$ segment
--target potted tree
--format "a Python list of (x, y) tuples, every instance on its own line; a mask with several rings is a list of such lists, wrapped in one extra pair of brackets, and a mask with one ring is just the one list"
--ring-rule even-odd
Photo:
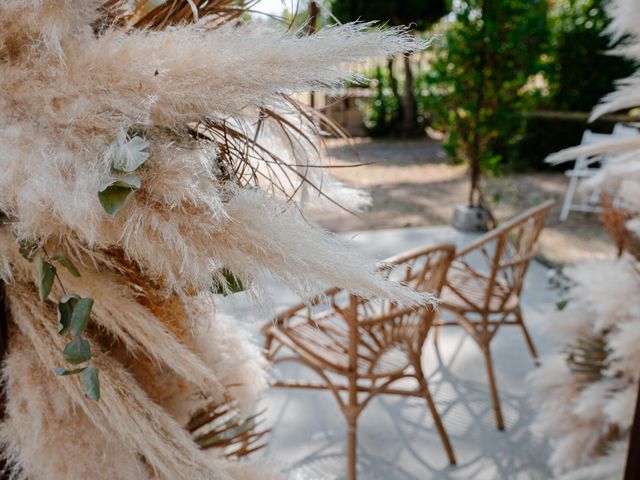
[(546, 37), (546, 2), (539, 0), (515, 0), (508, 2), (496, 0), (472, 0), (458, 4), (453, 12), (454, 20), (445, 26), (446, 30), (440, 41), (436, 42), (436, 55), (429, 78), (430, 104), (436, 115), (435, 126), (447, 131), (444, 147), (449, 156), (468, 165), (470, 182), (468, 203), (455, 206), (453, 225), (461, 230), (487, 230), (494, 222), (491, 210), (483, 194), (481, 182), (482, 174), (487, 171), (497, 172), (513, 152), (525, 125), (522, 111), (527, 109), (529, 100), (523, 89), (532, 76), (539, 70), (540, 57)]

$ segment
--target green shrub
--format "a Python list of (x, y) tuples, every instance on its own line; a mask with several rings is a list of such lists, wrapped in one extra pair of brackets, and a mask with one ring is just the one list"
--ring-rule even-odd
[(545, 162), (545, 158), (550, 154), (566, 148), (580, 144), (583, 133), (586, 129), (599, 133), (611, 133), (615, 122), (606, 120), (599, 120), (590, 124), (584, 119), (551, 118), (546, 116), (541, 116), (534, 113), (525, 119), (526, 125), (522, 138), (518, 145), (517, 153), (509, 164), (510, 170), (515, 171), (540, 170), (547, 171), (563, 171), (570, 167), (566, 164), (551, 166)]
[(549, 95), (545, 106), (553, 109), (567, 111), (590, 111), (604, 95), (612, 91), (616, 80), (631, 75), (635, 69), (634, 63), (624, 58), (608, 54), (607, 50), (613, 47), (604, 32), (610, 21), (604, 8), (606, 0), (562, 0), (556, 2), (549, 15), (550, 44), (546, 63), (544, 69), (548, 83)]

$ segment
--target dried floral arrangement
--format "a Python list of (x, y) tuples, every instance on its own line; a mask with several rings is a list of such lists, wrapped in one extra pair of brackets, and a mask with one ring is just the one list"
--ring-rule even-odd
[[(637, 247), (640, 236), (640, 136), (567, 149), (550, 157), (551, 161), (559, 162), (575, 158), (579, 155), (609, 155), (600, 173), (591, 181), (603, 189), (605, 209), (604, 222), (621, 252), (620, 258), (583, 262), (565, 270), (566, 279), (565, 299), (558, 304), (559, 312), (550, 319), (549, 329), (563, 345), (561, 351), (543, 361), (542, 367), (532, 375), (539, 411), (534, 429), (550, 438), (553, 450), (549, 461), (558, 478), (566, 480), (622, 479), (640, 378), (640, 260)], [(614, 0), (608, 5), (613, 19), (609, 32), (615, 40), (625, 38), (625, 44), (614, 52), (640, 62), (640, 3), (630, 0)], [(605, 113), (640, 106), (640, 76), (636, 74), (619, 82), (617, 90), (605, 97), (593, 113), (594, 118)]]
[(308, 223), (300, 213), (309, 204), (339, 202), (356, 209), (364, 198), (326, 177), (318, 156), (319, 117), (290, 98), (293, 93), (334, 86), (355, 78), (346, 65), (371, 56), (401, 54), (425, 47), (402, 29), (377, 29), (369, 24), (351, 24), (325, 28), (310, 37), (247, 24), (240, 17), (254, 2), (171, 0), (149, 9), (144, 2), (92, 0), (4, 0), (0, 5), (0, 275), (3, 410), (0, 422), (0, 459), (9, 478), (35, 480), (80, 478), (241, 479), (273, 477), (264, 468), (226, 460), (222, 453), (202, 448), (225, 437), (228, 427), (203, 433), (199, 428), (229, 412), (222, 405), (232, 403), (249, 416), (266, 384), (261, 356), (236, 320), (215, 315), (215, 296), (245, 289), (259, 300), (266, 271), (306, 297), (333, 285), (366, 297), (384, 296), (399, 302), (420, 302), (429, 300), (380, 276), (370, 262), (336, 237)]

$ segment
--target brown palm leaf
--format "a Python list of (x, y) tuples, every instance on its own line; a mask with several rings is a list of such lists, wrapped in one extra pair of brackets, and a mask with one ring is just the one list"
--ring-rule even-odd
[(116, 23), (120, 25), (139, 28), (161, 29), (173, 25), (197, 21), (207, 16), (206, 26), (213, 28), (238, 19), (251, 10), (258, 0), (141, 0), (134, 2), (134, 7), (130, 8), (124, 0), (107, 0), (104, 5), (105, 19), (110, 23)]
[(247, 418), (242, 417), (233, 402), (226, 402), (221, 404), (213, 404), (193, 416), (186, 428), (192, 435), (195, 441), (203, 450), (210, 449), (220, 449), (226, 458), (239, 458), (261, 449), (267, 445), (266, 436), (271, 430), (261, 428), (263, 421), (260, 417), (264, 414), (264, 410)]
[(585, 384), (595, 382), (601, 378), (604, 370), (608, 367), (608, 353), (606, 339), (606, 334), (594, 334), (591, 336), (586, 336), (579, 338), (572, 344), (567, 346), (565, 350), (566, 360), (571, 371)]

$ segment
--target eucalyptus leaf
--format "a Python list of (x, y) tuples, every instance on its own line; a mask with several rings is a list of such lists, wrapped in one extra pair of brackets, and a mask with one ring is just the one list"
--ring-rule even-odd
[(58, 304), (58, 331), (62, 336), (68, 335), (71, 324), (71, 320), (73, 311), (78, 302), (81, 298), (76, 295), (65, 295)]
[(141, 183), (139, 178), (133, 175), (128, 175), (108, 183), (102, 186), (98, 193), (99, 200), (104, 209), (109, 215), (114, 216), (123, 208), (131, 194), (140, 188)]
[(41, 257), (38, 257), (36, 263), (39, 280), (39, 293), (41, 301), (46, 300), (50, 293), (55, 279), (56, 270), (54, 266), (45, 259)]
[(84, 390), (87, 397), (92, 400), (98, 401), (100, 398), (99, 370), (95, 367), (93, 365), (89, 365), (80, 375)]
[(64, 358), (71, 364), (76, 365), (90, 360), (92, 356), (90, 344), (88, 340), (80, 338), (76, 338), (67, 345), (63, 351)]
[(19, 251), (22, 256), (27, 260), (32, 261), (39, 249), (39, 244), (36, 242), (25, 240), (21, 240), (19, 243)]
[(67, 257), (62, 254), (57, 254), (52, 257), (52, 260), (58, 261), (61, 265), (65, 267), (72, 275), (76, 277), (81, 277), (80, 273), (73, 263)]
[(88, 324), (94, 302), (94, 300), (88, 297), (77, 300), (77, 304), (73, 308), (70, 324), (70, 333), (75, 336), (80, 336), (85, 331)]
[(126, 143), (121, 143), (117, 140), (111, 145), (112, 157), (111, 168), (115, 171), (130, 173), (134, 171), (144, 164), (150, 155), (146, 150), (150, 145), (143, 137), (136, 135), (129, 139)]
[(224, 295), (236, 293), (244, 291), (245, 289), (241, 280), (231, 272), (227, 269), (222, 269), (222, 275), (224, 278), (224, 283), (222, 283), (216, 279), (214, 279), (214, 283), (212, 287), (212, 292), (216, 294), (220, 294)]
[(55, 368), (54, 371), (57, 376), (66, 376), (75, 375), (83, 372), (87, 367), (84, 367), (75, 369), (59, 368)]

